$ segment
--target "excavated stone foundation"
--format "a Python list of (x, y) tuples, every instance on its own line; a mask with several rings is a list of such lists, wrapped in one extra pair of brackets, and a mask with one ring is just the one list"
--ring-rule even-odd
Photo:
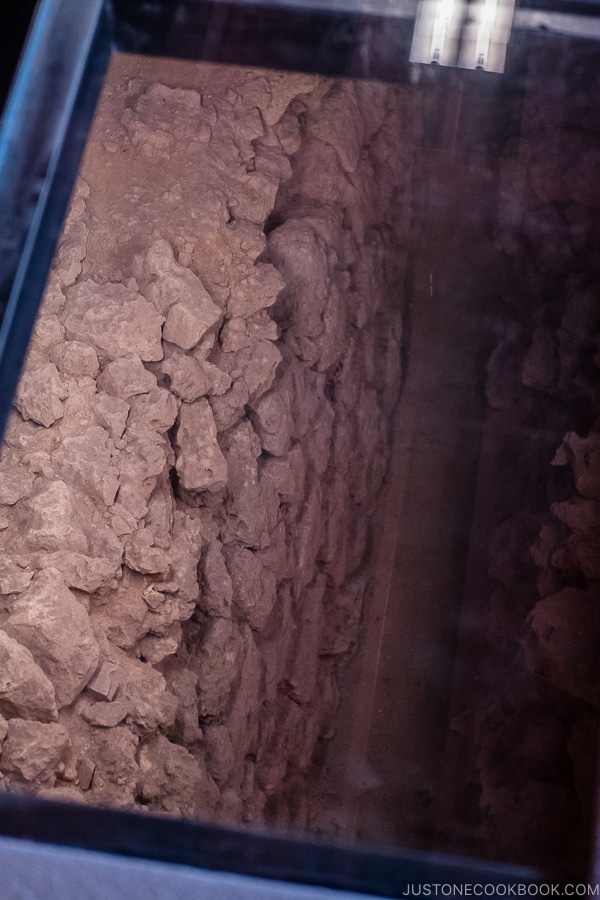
[(419, 126), (408, 91), (383, 85), (336, 82), (320, 77), (168, 63), (117, 57), (106, 84), (7, 430), (0, 474), (2, 616), (0, 706), (3, 744), (0, 767), (6, 789), (83, 802), (228, 821), (269, 821), (304, 828), (312, 821), (311, 775), (317, 745), (331, 735), (338, 701), (338, 672), (355, 647), (371, 572), (370, 523), (389, 457), (389, 417), (400, 388), (402, 281), (411, 208), (411, 146)]
[(599, 228), (597, 95), (582, 76), (598, 70), (596, 53), (565, 42), (561, 67), (543, 38), (531, 45), (520, 108), (493, 82), (470, 82), (451, 95), (431, 77), (409, 87), (117, 56), (110, 70), (15, 401), (0, 465), (0, 771), (5, 791), (227, 822), (265, 823), (320, 834), (412, 845), (583, 871), (592, 827), (600, 696), (597, 646), (600, 634)]

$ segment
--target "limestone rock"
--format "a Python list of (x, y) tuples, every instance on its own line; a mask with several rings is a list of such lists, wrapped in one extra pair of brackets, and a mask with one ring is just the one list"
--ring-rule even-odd
[[(334, 417), (334, 411), (331, 404), (325, 399), (311, 423), (302, 443), (304, 453), (315, 472), (320, 476), (324, 475), (329, 463), (331, 450), (332, 432)], [(370, 456), (365, 455), (364, 460), (370, 460)]]
[(0, 566), (0, 594), (7, 595), (15, 593), (22, 593), (29, 587), (34, 572), (24, 570), (9, 560), (5, 560)]
[(61, 284), (66, 287), (73, 285), (81, 273), (83, 268), (82, 263), (85, 257), (89, 229), (83, 221), (73, 221), (69, 228), (68, 219), (66, 232), (60, 242), (55, 263)]
[(227, 462), (229, 494), (227, 501), (228, 520), (228, 530), (232, 537), (250, 547), (260, 547), (267, 538), (267, 514), (258, 479), (257, 459), (261, 452), (259, 441), (249, 421), (245, 420), (225, 434), (222, 441), (223, 451)]
[(222, 348), (225, 353), (234, 353), (251, 345), (253, 341), (247, 330), (247, 324), (244, 318), (240, 317), (230, 317), (224, 324), (220, 333), (220, 343)]
[(28, 547), (50, 552), (68, 550), (85, 554), (88, 549), (88, 541), (83, 531), (78, 515), (73, 491), (62, 481), (58, 479), (48, 483), (41, 483), (32, 493), (26, 504), (25, 517), (26, 526), (25, 533), (25, 542)]
[(568, 433), (565, 437), (561, 450), (564, 455), (564, 463), (559, 458), (559, 454), (555, 459), (554, 464), (563, 464), (568, 460), (571, 464), (574, 472), (577, 490), (586, 498), (594, 500), (600, 500), (600, 431), (592, 431), (588, 436), (582, 437), (573, 432)]
[(161, 369), (168, 377), (170, 381), (170, 389), (183, 400), (190, 403), (207, 394), (211, 383), (199, 365), (193, 357), (178, 353), (174, 353), (162, 363)]
[(269, 235), (269, 251), (286, 284), (282, 297), (286, 323), (298, 341), (304, 359), (311, 365), (319, 360), (319, 352), (314, 342), (324, 334), (323, 318), (328, 296), (328, 271), (326, 250), (324, 244), (309, 225), (297, 219), (289, 219)]
[(85, 799), (80, 791), (75, 787), (59, 784), (53, 785), (55, 786), (42, 788), (36, 792), (36, 798), (56, 802), (61, 802), (71, 804), (85, 804)]
[(274, 574), (263, 567), (254, 552), (235, 544), (224, 547), (225, 558), (233, 587), (233, 606), (239, 617), (248, 622), (250, 627), (259, 631), (264, 628), (275, 602), (276, 592), (276, 579)]
[(565, 588), (558, 593), (544, 598), (539, 601), (527, 618), (528, 639), (527, 646), (531, 664), (558, 689), (578, 698), (582, 699), (596, 707), (600, 707), (600, 692), (596, 649), (600, 627), (600, 616), (597, 593), (574, 588)]
[(222, 546), (219, 541), (211, 541), (202, 560), (202, 588), (200, 604), (203, 611), (212, 616), (219, 616), (228, 617), (231, 613), (231, 606), (233, 595), (233, 587), (231, 578), (226, 565), (222, 550)]
[(200, 716), (213, 720), (223, 714), (228, 702), (231, 686), (239, 671), (239, 659), (242, 647), (237, 626), (230, 619), (216, 618), (210, 621), (200, 649), (197, 666), (198, 676), (198, 711)]
[(133, 268), (145, 295), (163, 315), (166, 315), (172, 306), (179, 303), (185, 308), (201, 310), (201, 319), (206, 321), (204, 330), (216, 324), (221, 317), (221, 311), (212, 301), (199, 278), (192, 271), (175, 261), (173, 251), (169, 243), (163, 239), (152, 244), (144, 256), (137, 257)]
[(1, 762), (3, 771), (15, 775), (28, 782), (37, 781), (46, 782), (53, 776), (61, 762), (69, 746), (69, 737), (64, 727), (54, 723), (45, 724), (14, 718), (8, 722), (8, 735), (2, 746)]
[(100, 392), (93, 397), (91, 403), (97, 423), (107, 430), (113, 440), (118, 440), (122, 438), (127, 422), (130, 410), (130, 405), (120, 398), (111, 396), (104, 392)]
[(176, 439), (176, 444), (178, 449), (176, 466), (183, 488), (192, 491), (218, 491), (226, 485), (228, 476), (226, 461), (216, 439), (216, 429), (211, 409), (207, 401), (200, 399), (191, 404), (183, 404), (180, 410)]
[(58, 707), (70, 704), (85, 686), (97, 666), (99, 651), (86, 611), (67, 587), (61, 575), (56, 569), (48, 568), (34, 576), (29, 590), (17, 600), (4, 627), (7, 633), (30, 650), (36, 662), (54, 685)]
[(229, 375), (214, 365), (201, 358), (174, 353), (162, 365), (162, 370), (170, 378), (170, 388), (178, 397), (187, 402), (191, 402), (205, 395), (220, 395), (224, 393), (230, 388), (232, 381)]
[(170, 483), (164, 475), (158, 482), (148, 501), (148, 511), (145, 517), (145, 524), (152, 535), (154, 544), (162, 549), (169, 549), (172, 539), (175, 518), (174, 499)]
[(146, 578), (126, 567), (122, 578), (110, 595), (109, 602), (92, 608), (91, 615), (93, 622), (102, 629), (111, 643), (124, 649), (131, 649), (147, 632), (146, 620), (148, 615), (148, 609), (144, 601), (143, 592), (146, 585)]
[(228, 314), (230, 318), (237, 317), (247, 317), (260, 310), (270, 306), (274, 303), (280, 290), (285, 286), (283, 280), (275, 268), (269, 264), (262, 264), (254, 267), (249, 274), (234, 285), (228, 305)]
[(551, 508), (552, 513), (561, 521), (565, 523), (569, 528), (575, 532), (587, 533), (600, 527), (600, 502), (576, 496), (562, 502), (553, 504)]
[(19, 467), (6, 468), (0, 471), (0, 504), (7, 505), (13, 505), (30, 494), (34, 482), (34, 478)]
[(56, 720), (57, 712), (54, 689), (52, 684), (44, 673), (35, 662), (30, 651), (18, 643), (4, 632), (0, 630), (0, 713), (4, 716), (48, 722)]
[(146, 664), (123, 657), (119, 664), (120, 688), (118, 698), (127, 708), (127, 721), (132, 723), (142, 732), (155, 732), (158, 728), (167, 729), (174, 723), (177, 709), (177, 700), (168, 690), (164, 677), (157, 670)]
[(92, 760), (87, 757), (83, 757), (77, 768), (77, 780), (82, 791), (87, 791), (91, 787), (94, 773), (96, 767)]
[(253, 633), (247, 624), (241, 622), (240, 631), (242, 642), (242, 650), (239, 665), (240, 674), (231, 698), (225, 723), (231, 736), (232, 742), (236, 748), (238, 761), (256, 750), (259, 739), (259, 719), (261, 711), (261, 692), (264, 676), (264, 664)]
[(71, 340), (90, 341), (103, 358), (114, 359), (136, 353), (143, 361), (162, 360), (161, 327), (164, 319), (148, 301), (122, 284), (111, 284), (99, 285), (88, 279), (70, 289), (68, 296), (67, 313), (64, 320), (67, 334)]
[(281, 351), (271, 340), (253, 339), (251, 344), (235, 353), (215, 353), (215, 364), (229, 375), (234, 383), (240, 381), (246, 392), (246, 401), (253, 401), (259, 397), (271, 387), (279, 364), (281, 360)]
[(284, 387), (277, 384), (260, 397), (251, 407), (251, 418), (262, 447), (266, 451), (276, 456), (284, 456), (290, 446), (292, 429), (290, 396)]
[(295, 618), (299, 629), (298, 639), (287, 670), (286, 679), (290, 697), (297, 703), (305, 703), (310, 701), (316, 689), (318, 669), (317, 662), (324, 622), (324, 613), (323, 602), (326, 584), (324, 576), (319, 573), (314, 581), (303, 590)]
[(301, 584), (308, 584), (312, 579), (318, 552), (322, 544), (323, 525), (322, 516), (322, 490), (321, 485), (317, 477), (312, 475), (309, 482), (305, 506), (297, 523), (294, 527), (294, 540), (297, 562), (297, 573)]
[(204, 739), (207, 755), (206, 765), (209, 773), (218, 785), (224, 784), (228, 779), (235, 765), (235, 752), (228, 729), (222, 725), (210, 725), (203, 728)]
[(119, 725), (125, 718), (128, 712), (126, 706), (119, 701), (105, 703), (101, 702), (93, 703), (84, 709), (82, 714), (84, 719), (89, 723), (94, 726), (109, 728)]
[(113, 462), (108, 432), (99, 425), (88, 429), (82, 434), (64, 439), (60, 448), (53, 456), (53, 461), (64, 481), (85, 492), (92, 498), (108, 506), (114, 502), (119, 486), (119, 473)]
[(47, 361), (49, 353), (54, 346), (59, 344), (63, 341), (64, 335), (64, 329), (57, 316), (52, 313), (48, 314), (42, 309), (35, 323), (31, 337), (30, 344), (28, 350), (28, 368), (36, 369), (37, 362), (43, 362)]
[(125, 563), (134, 571), (146, 574), (159, 573), (167, 573), (169, 569), (169, 557), (164, 549), (154, 546), (154, 537), (150, 528), (140, 528), (130, 537), (125, 546)]
[(307, 465), (300, 442), (295, 443), (287, 455), (283, 457), (266, 459), (262, 465), (262, 474), (270, 478), (282, 501), (287, 505), (297, 510), (304, 498)]
[(191, 667), (191, 658), (184, 647), (178, 646), (177, 652), (163, 661), (163, 672), (167, 681), (169, 688), (177, 698), (178, 708), (174, 726), (169, 731), (169, 737), (188, 747), (202, 740), (203, 733), (199, 726), (197, 708), (197, 675)]
[(358, 640), (365, 586), (365, 577), (356, 577), (349, 580), (340, 588), (332, 592), (325, 607), (325, 623), (319, 651), (321, 655), (335, 655), (347, 652), (355, 646)]
[(171, 448), (163, 436), (141, 423), (135, 423), (126, 429), (123, 439), (125, 443), (124, 452), (119, 455), (120, 485), (118, 500), (122, 507), (138, 521), (148, 513), (147, 503), (157, 483), (157, 479), (164, 471), (167, 465)]
[(120, 563), (115, 563), (112, 559), (93, 557), (71, 551), (56, 551), (45, 556), (45, 564), (59, 570), (68, 587), (87, 592), (91, 594), (103, 587), (115, 587), (114, 578), (120, 574), (121, 570)]
[(219, 792), (208, 776), (203, 765), (183, 747), (172, 743), (161, 735), (157, 735), (142, 746), (139, 755), (140, 774), (139, 781), (139, 797), (143, 802), (150, 803), (171, 813), (191, 817), (205, 816), (214, 808)]
[(139, 737), (131, 732), (127, 726), (119, 725), (110, 729), (100, 728), (95, 730), (93, 736), (93, 745), (90, 749), (90, 755), (96, 763), (91, 784), (91, 796), (93, 800), (108, 804), (117, 808), (132, 805), (135, 793), (135, 787), (139, 772), (139, 768), (136, 757)]
[(129, 354), (106, 364), (97, 380), (98, 387), (108, 394), (126, 400), (135, 395), (149, 392), (153, 388), (157, 386), (156, 377), (144, 367), (138, 354)]
[(189, 350), (196, 346), (205, 333), (221, 319), (222, 315), (220, 310), (206, 294), (206, 298), (196, 298), (178, 302), (174, 304), (169, 308), (163, 332), (164, 339), (180, 347), (185, 350)]
[(68, 396), (68, 391), (64, 384), (56, 367), (53, 363), (49, 362), (34, 369), (26, 368), (21, 377), (15, 399), (15, 405), (26, 421), (30, 419), (47, 428), (63, 416), (64, 408), (63, 400)]
[(99, 370), (99, 364), (96, 352), (90, 344), (79, 341), (66, 341), (52, 347), (50, 354), (51, 361), (55, 364), (58, 370), (66, 375), (95, 377)]
[(111, 662), (103, 661), (88, 683), (86, 689), (91, 695), (99, 700), (112, 701), (114, 698), (119, 686), (119, 668), (117, 664)]
[(208, 380), (209, 386), (207, 394), (210, 396), (220, 396), (226, 393), (232, 385), (232, 380), (229, 374), (207, 360), (197, 359), (204, 376)]
[(356, 172), (361, 146), (368, 136), (365, 132), (365, 120), (360, 110), (354, 84), (348, 81), (339, 81), (334, 84), (327, 94), (317, 112), (309, 116), (307, 126), (308, 135), (333, 146), (344, 171), (348, 173)]
[(160, 433), (168, 431), (176, 421), (178, 410), (178, 403), (175, 397), (170, 392), (163, 388), (155, 387), (150, 392), (133, 396), (129, 401), (131, 409), (128, 421), (129, 425), (139, 422)]
[(154, 243), (144, 257), (138, 257), (135, 270), (146, 296), (166, 318), (163, 335), (165, 340), (187, 350), (195, 346), (207, 331), (217, 325), (222, 318), (222, 311), (213, 301), (200, 280), (194, 273), (175, 261), (172, 249), (167, 242), (162, 240)]

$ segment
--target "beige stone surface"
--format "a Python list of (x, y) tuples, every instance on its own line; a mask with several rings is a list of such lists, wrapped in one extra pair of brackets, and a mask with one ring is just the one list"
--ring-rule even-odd
[[(320, 653), (340, 667), (357, 643), (362, 595), (354, 570), (368, 565), (369, 522), (387, 459), (385, 420), (399, 389), (398, 289), (386, 280), (410, 216), (409, 159), (392, 162), (400, 137), (417, 126), (412, 99), (401, 89), (336, 82), (317, 76), (115, 56), (56, 257), (0, 461), (0, 551), (6, 560), (0, 572), (7, 660), (19, 661), (26, 697), (19, 681), (0, 693), (0, 712), (8, 718), (9, 764), (0, 768), (10, 782), (37, 778), (50, 791), (99, 804), (259, 824), (289, 805), (289, 821), (309, 828), (313, 755), (335, 712), (337, 668), (325, 678)], [(42, 729), (58, 715), (61, 732), (50, 732), (57, 750), (47, 758), (39, 749), (41, 736), (23, 762), (11, 728), (16, 716)], [(368, 340), (355, 336), (361, 326), (370, 328)]]

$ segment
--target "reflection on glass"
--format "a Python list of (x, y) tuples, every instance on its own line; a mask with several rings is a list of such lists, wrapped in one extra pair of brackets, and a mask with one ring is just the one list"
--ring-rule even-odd
[(504, 71), (507, 44), (510, 34), (514, 5), (513, 0), (501, 2), (497, 0), (473, 0), (469, 3), (464, 0), (422, 0), (418, 9), (410, 57), (412, 62), (436, 64), (496, 72)]

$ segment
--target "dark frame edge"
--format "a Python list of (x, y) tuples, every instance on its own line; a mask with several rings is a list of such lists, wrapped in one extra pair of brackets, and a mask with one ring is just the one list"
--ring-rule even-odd
[(0, 835), (42, 843), (187, 866), (217, 872), (393, 898), (406, 897), (408, 886), (426, 883), (455, 885), (474, 884), (541, 884), (551, 876), (534, 869), (418, 851), (381, 849), (313, 842), (263, 831), (255, 831), (95, 807), (88, 807), (5, 794), (0, 800)]
[[(80, 48), (80, 58), (63, 69), (64, 88), (59, 97), (67, 103), (66, 122), (50, 115), (50, 126), (41, 121), (42, 109), (34, 82), (51, 75), (52, 59), (48, 66), (49, 72), (44, 71), (43, 60), (36, 57), (36, 42), (44, 43), (44, 35), (37, 33), (46, 30), (51, 38), (58, 38), (44, 20), (51, 3), (42, 1), (36, 13), (3, 120), (4, 157), (0, 157), (0, 176), (10, 174), (11, 157), (18, 152), (19, 137), (33, 142), (38, 127), (41, 150), (35, 157), (32, 170), (25, 173), (23, 186), (7, 182), (3, 206), (4, 220), (16, 208), (17, 245), (21, 250), (17, 265), (11, 266), (11, 252), (1, 274), (4, 312), (0, 329), (0, 439), (3, 434), (37, 314), (101, 90), (114, 47), (114, 25), (111, 7), (106, 1), (100, 5), (89, 35), (89, 42)], [(23, 101), (22, 124), (18, 120), (19, 106), (29, 87), (39, 103), (27, 106)], [(67, 85), (69, 76), (74, 83)], [(0, 220), (0, 227), (7, 223)]]

